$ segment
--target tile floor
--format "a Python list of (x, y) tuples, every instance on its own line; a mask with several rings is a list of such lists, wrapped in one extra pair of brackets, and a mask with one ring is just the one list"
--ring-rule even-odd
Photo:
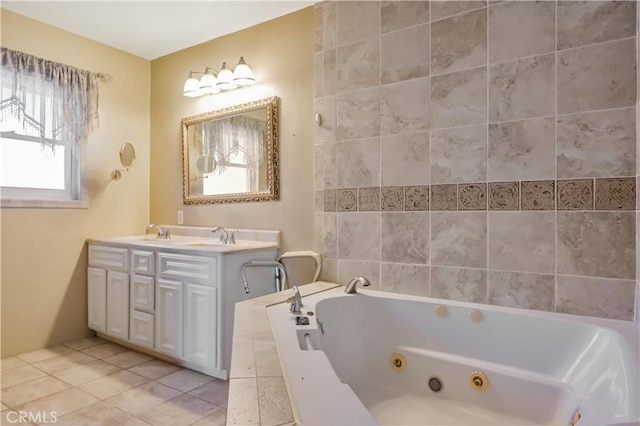
[(1, 424), (110, 425), (225, 425), (228, 392), (228, 382), (170, 364), (96, 337), (93, 337), (0, 360)]

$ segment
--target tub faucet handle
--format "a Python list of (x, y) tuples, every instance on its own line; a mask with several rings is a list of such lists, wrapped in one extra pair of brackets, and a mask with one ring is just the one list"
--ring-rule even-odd
[(356, 287), (359, 282), (363, 287), (367, 287), (371, 285), (370, 281), (366, 278), (361, 276), (358, 276), (351, 279), (345, 288), (345, 293), (350, 294), (354, 294), (357, 292)]

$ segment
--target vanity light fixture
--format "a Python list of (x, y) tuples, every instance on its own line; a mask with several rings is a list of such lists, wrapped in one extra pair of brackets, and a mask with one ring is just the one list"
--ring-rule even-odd
[[(229, 69), (226, 62), (223, 62), (220, 72), (218, 72), (207, 66), (204, 72), (190, 71), (187, 79), (184, 84), (183, 91), (183, 95), (189, 97), (196, 97), (208, 94), (215, 94), (224, 91), (229, 91), (237, 88), (250, 86), (255, 83), (255, 78), (252, 70), (241, 56), (238, 63), (233, 72)], [(197, 74), (201, 74), (200, 79), (196, 78)]]

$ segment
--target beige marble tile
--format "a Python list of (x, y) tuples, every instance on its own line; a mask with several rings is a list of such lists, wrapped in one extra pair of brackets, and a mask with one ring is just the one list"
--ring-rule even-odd
[(444, 266), (456, 266), (486, 268), (487, 262), (487, 212), (458, 212), (454, 214), (446, 212), (431, 212), (431, 265)]
[(337, 92), (342, 93), (365, 89), (380, 85), (380, 41), (377, 37), (337, 48)]
[(25, 365), (20, 367), (16, 367), (11, 369), (5, 370), (0, 373), (0, 388), (4, 389), (12, 386), (45, 376), (46, 374), (42, 371), (29, 365)]
[(106, 343), (105, 340), (96, 336), (89, 337), (70, 342), (64, 344), (64, 345), (76, 350), (81, 350)]
[(71, 388), (28, 403), (21, 407), (19, 411), (36, 412), (48, 412), (55, 411), (57, 416), (59, 417), (71, 412), (98, 402), (96, 398), (81, 390), (76, 388)]
[(455, 127), (485, 123), (487, 119), (487, 74), (486, 66), (439, 76), (431, 78), (431, 88), (430, 125), (432, 129)]
[(98, 402), (60, 417), (56, 423), (62, 425), (90, 425), (94, 426), (101, 425), (107, 426), (126, 425), (147, 425), (147, 423), (114, 407), (110, 407), (102, 402)]
[(54, 376), (61, 380), (74, 386), (78, 386), (82, 384), (120, 371), (119, 367), (103, 361), (97, 360), (68, 369), (53, 373)]
[(327, 96), (316, 100), (316, 112), (321, 115), (321, 125), (316, 127), (317, 140), (318, 140), (324, 143), (335, 142), (336, 140), (337, 121), (336, 112), (336, 96)]
[(320, 190), (315, 190), (315, 187), (314, 190), (314, 212), (316, 213), (323, 212), (324, 210), (324, 191)]
[(429, 76), (430, 70), (429, 42), (430, 32), (430, 28), (429, 24), (424, 24), (383, 35), (381, 38), (380, 51), (381, 49), (381, 83), (384, 84), (394, 83), (407, 80)]
[(336, 258), (337, 256), (337, 215), (334, 213), (324, 213), (323, 218), (323, 257)]
[(626, 39), (564, 51), (558, 52), (558, 113), (563, 114), (584, 111), (633, 106), (636, 102), (636, 78), (635, 39)]
[(558, 212), (557, 227), (557, 255), (558, 263), (557, 272), (561, 274), (611, 278), (631, 279), (635, 278), (635, 214), (631, 212)]
[(230, 378), (237, 378), (256, 377), (255, 357), (253, 343), (248, 341), (243, 342), (234, 342), (234, 352), (231, 364), (230, 373), (229, 371)]
[(547, 275), (513, 272), (489, 271), (488, 276), (488, 300), (489, 304), (501, 306), (548, 311), (554, 311), (554, 293), (555, 279), (553, 275)]
[(324, 281), (333, 282), (338, 282), (337, 267), (338, 261), (334, 258), (329, 258), (325, 257), (323, 260), (323, 267), (320, 274), (320, 279)]
[(380, 92), (380, 131), (381, 135), (429, 131), (430, 78), (420, 78), (381, 87)]
[[(317, 68), (318, 66), (316, 61), (316, 70), (315, 75), (322, 78), (315, 78), (316, 84), (316, 91), (315, 97), (323, 97), (335, 95), (337, 91), (337, 51), (334, 49), (325, 51), (322, 55), (322, 63), (321, 72), (319, 72)], [(316, 54), (316, 60), (318, 57), (319, 54)]]
[(539, 56), (489, 66), (489, 121), (494, 122), (512, 120), (553, 115), (555, 111), (555, 61), (554, 54)]
[(555, 270), (555, 212), (489, 212), (489, 269), (495, 269), (528, 272), (532, 272), (553, 274)]
[(171, 425), (181, 426), (191, 424), (212, 413), (218, 407), (184, 393), (147, 411), (140, 414), (139, 417), (145, 421), (152, 424)]
[(381, 290), (394, 293), (406, 294), (425, 297), (429, 295), (429, 267), (424, 265), (412, 265), (393, 263), (381, 263)]
[(381, 243), (381, 257), (382, 261), (399, 263), (422, 264), (429, 264), (429, 212), (385, 212), (381, 214), (381, 230), (384, 237)]
[(114, 396), (103, 402), (109, 406), (114, 407), (127, 413), (134, 415), (139, 415), (146, 412), (155, 407), (182, 394), (177, 390), (156, 382), (149, 382), (140, 386)]
[(135, 366), (128, 369), (128, 371), (132, 372), (138, 375), (142, 376), (151, 380), (155, 380), (159, 378), (180, 370), (181, 370), (181, 367), (159, 360), (153, 360)]
[(566, 313), (624, 320), (633, 320), (634, 310), (634, 295), (636, 283), (632, 280), (619, 280), (596, 278), (573, 277), (558, 275), (557, 280), (557, 311)]
[(324, 189), (323, 161), (323, 145), (314, 145), (314, 151), (313, 180), (313, 187), (315, 188)]
[(486, 1), (474, 1), (452, 0), (444, 0), (440, 1), (431, 1), (431, 17), (432, 21), (441, 19), (445, 17), (459, 14), (480, 8), (485, 7), (487, 3)]
[(0, 402), (0, 411), (4, 411), (8, 409), (8, 407), (4, 404)]
[(557, 169), (559, 178), (601, 177), (610, 176), (635, 176), (636, 146), (636, 116), (634, 108), (630, 108), (562, 116), (557, 119)]
[(404, 210), (408, 212), (411, 211), (429, 211), (429, 186), (425, 185), (419, 186), (406, 186), (404, 189), (404, 197), (405, 201)]
[(323, 50), (323, 42), (322, 38), (323, 28), (322, 23), (323, 25), (323, 10), (320, 3), (313, 6), (314, 8), (314, 52), (319, 52)]
[(385, 187), (381, 188), (381, 211), (403, 211), (405, 202), (404, 197), (404, 188), (401, 186), (392, 186), (390, 187)]
[(440, 184), (438, 185), (431, 185), (430, 190), (431, 190), (430, 199), (430, 207), (431, 211), (456, 211), (458, 207), (457, 204), (458, 197), (457, 190), (457, 184)]
[(488, 163), (488, 180), (493, 181), (548, 179), (555, 177), (555, 119), (551, 117), (489, 124)]
[(631, 1), (560, 1), (558, 5), (558, 19), (557, 23), (558, 49), (564, 49), (617, 39), (634, 36), (636, 29), (636, 18), (635, 2)]
[(342, 46), (379, 35), (380, 21), (380, 9), (379, 2), (363, 1), (338, 1), (337, 4), (337, 46)]
[(480, 66), (487, 64), (487, 17), (486, 8), (431, 23), (431, 69), (433, 74), (442, 74)]
[(418, 133), (408, 133), (381, 137), (381, 182), (383, 186), (391, 186), (424, 185), (429, 184), (429, 132), (420, 132)]
[(266, 378), (258, 378), (257, 382), (258, 386), (258, 395), (260, 411), (260, 420), (262, 425), (280, 425), (286, 422), (290, 422), (294, 420), (284, 379), (283, 377), (270, 377)]
[(358, 202), (358, 211), (380, 211), (380, 187), (371, 187), (369, 188), (358, 188), (357, 192)]
[(510, 182), (490, 182), (488, 185), (488, 210), (509, 210), (511, 211), (519, 209), (519, 201), (520, 197), (519, 192), (519, 183), (515, 180)]
[(362, 276), (367, 278), (371, 283), (370, 289), (379, 290), (380, 288), (380, 263), (376, 261), (355, 261), (342, 259), (338, 259), (337, 268), (337, 276), (335, 282), (345, 286), (351, 279), (357, 276)]
[(203, 426), (226, 426), (226, 408), (215, 408), (209, 415), (194, 423), (194, 425)]
[(8, 406), (15, 409), (19, 409), (21, 405), (64, 390), (69, 388), (70, 386), (61, 381), (49, 376), (39, 378), (18, 384), (14, 386), (2, 388), (1, 397), (2, 402)]
[(453, 129), (435, 130), (431, 132), (431, 183), (481, 182), (487, 180), (487, 125), (480, 125)]
[(48, 373), (51, 374), (91, 362), (97, 359), (81, 352), (72, 351), (56, 357), (34, 363), (35, 367)]
[[(220, 407), (226, 407), (228, 402), (229, 386), (229, 381), (215, 379), (189, 392), (190, 395)], [(275, 343), (272, 342), (273, 348), (275, 351)], [(279, 362), (276, 354), (276, 361)]]
[(380, 103), (379, 88), (375, 88), (339, 95), (337, 102), (337, 111), (338, 121), (337, 137), (338, 141), (379, 136)]
[(594, 184), (593, 179), (577, 179), (573, 180), (557, 180), (557, 210), (593, 210), (594, 206)]
[(432, 297), (450, 300), (464, 301), (476, 303), (487, 303), (487, 274), (486, 270), (449, 267), (431, 267), (431, 289), (430, 296)]
[(342, 259), (359, 260), (380, 260), (380, 221), (378, 213), (369, 212), (367, 213), (342, 213), (338, 214), (338, 258)]
[(324, 189), (333, 189), (338, 187), (338, 179), (337, 156), (337, 143), (329, 143), (322, 146), (322, 151), (323, 179)]
[(232, 379), (229, 384), (229, 405), (227, 411), (227, 426), (235, 425), (239, 426), (256, 425), (260, 424), (260, 418), (257, 381), (254, 377), (253, 379)]
[(401, 30), (401, 29), (429, 22), (429, 1), (381, 1), (380, 5), (381, 9), (381, 31), (383, 34), (391, 31)]
[(17, 357), (22, 360), (26, 362), (31, 364), (53, 358), (63, 354), (71, 352), (72, 350), (71, 348), (64, 345), (60, 345), (56, 346), (42, 349), (19, 355)]
[(482, 211), (487, 210), (487, 183), (476, 183), (474, 184), (458, 184), (458, 210), (478, 210)]
[(336, 190), (336, 197), (337, 211), (340, 212), (357, 211), (357, 188), (347, 188)]
[(545, 1), (510, 1), (489, 8), (489, 57), (490, 63), (494, 63), (516, 59), (524, 57), (548, 53), (555, 51), (555, 2)]
[(600, 178), (595, 180), (595, 210), (635, 210), (636, 202), (636, 177), (629, 178)]
[(144, 377), (140, 376), (125, 370), (114, 374), (93, 380), (82, 385), (78, 388), (102, 400), (109, 398), (117, 394), (128, 390), (138, 386), (149, 381)]
[(81, 351), (86, 354), (94, 357), (100, 359), (108, 358), (123, 352), (129, 351), (129, 349), (123, 346), (112, 343), (104, 343), (106, 344), (95, 346)]
[(520, 202), (520, 206), (521, 210), (555, 210), (555, 180), (543, 180), (541, 181), (521, 181)]
[(374, 187), (379, 186), (380, 174), (380, 139), (376, 137), (365, 139), (355, 140), (340, 142), (337, 145), (337, 153), (338, 187), (343, 188)]
[(11, 357), (3, 358), (0, 362), (0, 371), (3, 371), (11, 369), (18, 367), (26, 366), (27, 364), (26, 362), (14, 356), (15, 357)]
[(322, 8), (322, 49), (325, 50), (334, 49), (336, 46), (336, 2), (329, 2), (324, 4)]
[(319, 98), (323, 96), (324, 92), (323, 76), (324, 68), (324, 56), (322, 52), (314, 53), (314, 74), (316, 77), (314, 80), (314, 98)]
[(181, 391), (182, 392), (187, 392), (209, 382), (213, 379), (212, 377), (189, 369), (183, 369), (183, 370), (176, 372), (158, 379), (157, 382)]

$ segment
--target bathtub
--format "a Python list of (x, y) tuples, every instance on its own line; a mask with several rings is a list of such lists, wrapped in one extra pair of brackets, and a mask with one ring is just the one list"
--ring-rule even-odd
[(309, 320), (309, 325), (298, 325), (297, 315), (290, 314), (288, 303), (268, 307), (268, 313), (296, 420), (303, 425), (355, 425), (359, 424), (464, 425), (573, 425), (639, 424), (639, 344), (638, 325), (630, 322), (524, 310), (409, 296), (359, 289), (357, 294), (344, 294), (343, 286), (303, 298), (303, 313)]

